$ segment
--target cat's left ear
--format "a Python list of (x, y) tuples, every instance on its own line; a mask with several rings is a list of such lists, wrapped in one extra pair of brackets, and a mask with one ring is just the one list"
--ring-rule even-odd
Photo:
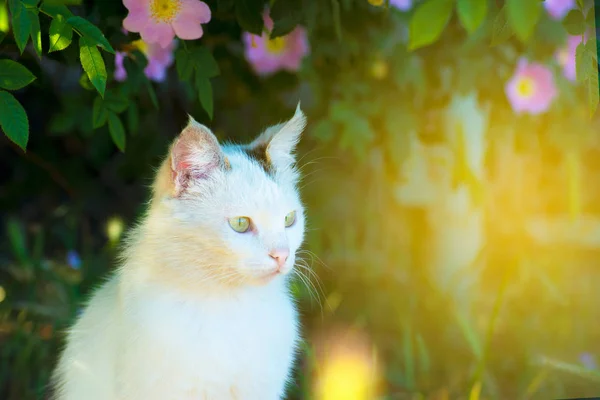
[(300, 102), (296, 109), (294, 116), (286, 122), (270, 127), (250, 144), (250, 147), (254, 149), (264, 149), (266, 158), (273, 167), (278, 168), (282, 168), (287, 167), (294, 162), (294, 150), (306, 125), (306, 118), (300, 107)]
[(209, 128), (197, 122), (190, 116), (187, 125), (173, 143), (168, 157), (157, 179), (157, 186), (167, 188), (174, 197), (178, 197), (182, 193), (195, 181), (205, 180), (219, 170), (225, 170), (229, 168), (229, 163), (223, 152), (216, 138)]

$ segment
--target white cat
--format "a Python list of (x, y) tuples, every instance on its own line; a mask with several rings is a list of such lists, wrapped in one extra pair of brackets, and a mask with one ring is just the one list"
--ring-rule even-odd
[(294, 267), (295, 255), (303, 240), (305, 218), (296, 185), (299, 175), (294, 166), (293, 151), (305, 126), (305, 117), (298, 106), (293, 119), (268, 129), (248, 146), (220, 145), (210, 130), (192, 119), (173, 144), (157, 175), (147, 216), (131, 234), (119, 270), (95, 292), (84, 312), (70, 331), (53, 379), (56, 400), (162, 400), (203, 399), (273, 400), (282, 398), (294, 359), (299, 336), (297, 314), (287, 287), (287, 278)]

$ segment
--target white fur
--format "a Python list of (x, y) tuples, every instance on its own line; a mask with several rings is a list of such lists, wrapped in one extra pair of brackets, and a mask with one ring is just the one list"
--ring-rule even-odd
[[(144, 221), (134, 230), (124, 253), (122, 267), (95, 292), (84, 312), (69, 333), (67, 343), (54, 375), (57, 400), (109, 400), (228, 399), (273, 400), (282, 398), (292, 365), (299, 336), (296, 311), (287, 287), (287, 278), (294, 265), (294, 254), (302, 243), (304, 231), (303, 209), (296, 188), (296, 171), (290, 166), (281, 146), (276, 146), (279, 155), (272, 158), (276, 170), (270, 177), (237, 146), (220, 146), (220, 159), (227, 161), (191, 180), (183, 192), (158, 193)], [(304, 125), (304, 116), (298, 110), (291, 122), (277, 127), (271, 139), (290, 144), (287, 151), (289, 156)], [(191, 157), (200, 160), (212, 159), (204, 153), (216, 149), (200, 144), (212, 133), (192, 120), (186, 129), (194, 129)], [(281, 273), (267, 281), (265, 275), (273, 272), (276, 262), (268, 256), (268, 250), (289, 246), (290, 256)], [(256, 231), (242, 234), (235, 232), (228, 224), (228, 217), (246, 216), (252, 219)], [(284, 227), (284, 217), (292, 210), (297, 210), (297, 222), (289, 228)], [(171, 175), (171, 163), (167, 160), (161, 173)]]

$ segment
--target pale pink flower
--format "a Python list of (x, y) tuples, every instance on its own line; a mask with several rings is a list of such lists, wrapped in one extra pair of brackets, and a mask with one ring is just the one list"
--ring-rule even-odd
[(505, 87), (505, 91), (509, 101), (514, 111), (518, 113), (528, 113), (534, 115), (540, 114), (548, 109), (557, 94), (557, 90), (554, 81), (553, 75), (550, 69), (539, 63), (528, 63), (527, 59), (521, 58), (518, 63), (517, 68), (513, 76), (507, 83)]
[(273, 22), (266, 12), (263, 16), (266, 29), (260, 37), (246, 32), (243, 33), (243, 40), (245, 47), (245, 57), (258, 75), (268, 75), (282, 69), (290, 71), (296, 71), (300, 68), (301, 62), (305, 55), (309, 52), (309, 48), (306, 31), (301, 27), (297, 27), (287, 35), (273, 39), (268, 38), (273, 27)]
[(124, 66), (124, 60), (126, 56), (126, 52), (116, 52), (115, 55), (115, 64), (114, 79), (120, 82), (126, 81), (127, 77), (127, 72)]
[(555, 58), (558, 63), (562, 68), (564, 76), (571, 81), (576, 81), (576, 50), (577, 46), (581, 43), (581, 36), (569, 36), (567, 41), (567, 45), (557, 50), (555, 54)]
[(411, 0), (390, 0), (390, 5), (402, 11), (407, 11), (411, 9), (413, 1)]
[(569, 11), (575, 7), (575, 0), (545, 0), (544, 5), (549, 15), (553, 18), (557, 20), (563, 19)]
[[(173, 63), (174, 59), (173, 55), (177, 42), (173, 39), (166, 49), (157, 44), (148, 44), (141, 40), (137, 40), (131, 44), (138, 49), (146, 56), (148, 63), (144, 70), (145, 75), (151, 80), (158, 82), (162, 82), (166, 77), (166, 72)], [(126, 53), (122, 52), (117, 52), (115, 56), (115, 69), (114, 78), (118, 81), (123, 81), (127, 79), (127, 73), (124, 67), (123, 63)]]
[(176, 35), (183, 40), (192, 40), (199, 39), (203, 34), (202, 24), (208, 23), (211, 18), (210, 8), (203, 2), (199, 0), (122, 0), (129, 13), (123, 22), (124, 28), (132, 32), (139, 32), (143, 41), (149, 44), (157, 43), (164, 48), (168, 47)]

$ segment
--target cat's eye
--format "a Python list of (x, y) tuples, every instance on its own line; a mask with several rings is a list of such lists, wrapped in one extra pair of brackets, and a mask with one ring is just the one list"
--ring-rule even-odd
[(285, 227), (289, 227), (293, 225), (296, 219), (296, 211), (292, 211), (285, 216)]
[(239, 233), (244, 233), (248, 231), (250, 227), (250, 218), (246, 217), (234, 217), (229, 219), (229, 224), (233, 230)]

